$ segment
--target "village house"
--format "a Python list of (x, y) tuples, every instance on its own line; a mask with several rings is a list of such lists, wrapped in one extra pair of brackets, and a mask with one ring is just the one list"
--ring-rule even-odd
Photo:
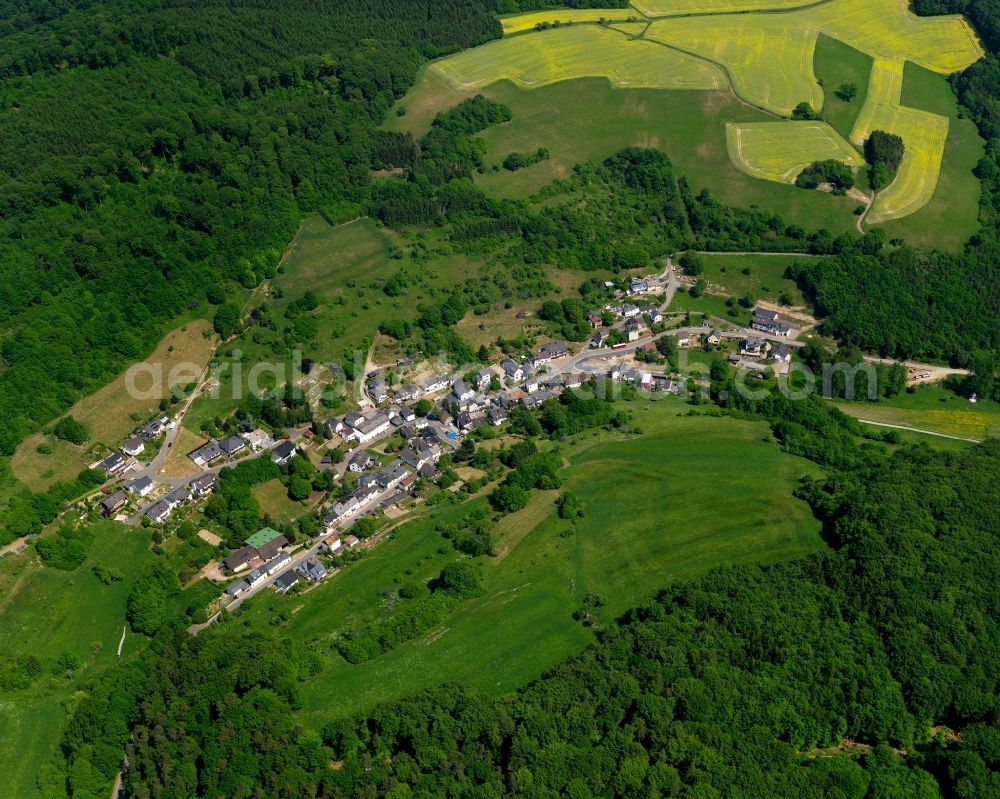
[(633, 319), (626, 323), (623, 329), (623, 331), (628, 342), (634, 342), (638, 340), (646, 330), (646, 326), (637, 320)]
[(763, 308), (755, 307), (751, 324), (752, 328), (771, 335), (783, 337), (790, 337), (797, 329), (789, 325), (782, 321), (780, 315), (776, 312)]
[(332, 554), (342, 547), (342, 543), (340, 538), (337, 534), (332, 534), (323, 539), (319, 546), (320, 551), (328, 552)]
[(164, 497), (163, 501), (167, 503), (171, 510), (180, 505), (190, 501), (191, 493), (189, 486), (185, 485), (173, 489)]
[(157, 419), (152, 420), (141, 427), (136, 431), (139, 435), (148, 440), (156, 438), (165, 431), (170, 422), (168, 417), (164, 416)]
[(142, 453), (145, 449), (145, 445), (142, 437), (137, 435), (125, 441), (122, 447), (123, 452), (129, 456), (134, 457)]
[(326, 421), (327, 427), (334, 433), (339, 435), (346, 440), (352, 440), (362, 444), (367, 443), (390, 429), (391, 423), (389, 416), (383, 411), (379, 411), (370, 418), (359, 412), (353, 411), (345, 415), (342, 420), (332, 418)]
[(316, 559), (308, 558), (296, 568), (296, 572), (306, 579), (312, 582), (318, 582), (327, 576), (327, 571), (323, 565), (319, 563)]
[(98, 463), (98, 468), (104, 471), (109, 477), (121, 471), (126, 465), (127, 461), (119, 452), (113, 452)]
[(226, 594), (232, 598), (236, 598), (250, 588), (250, 586), (246, 579), (240, 579), (233, 582), (226, 588)]
[(245, 540), (245, 545), (255, 548), (258, 556), (266, 562), (275, 557), (283, 547), (288, 545), (288, 539), (278, 531), (268, 526), (257, 531)]
[(349, 535), (345, 537), (343, 542), (346, 549), (352, 549), (358, 545), (360, 541), (355, 535)]
[(262, 429), (257, 429), (243, 433), (242, 436), (253, 451), (260, 451), (269, 447), (273, 444), (273, 439)]
[(139, 497), (144, 497), (151, 493), (155, 487), (155, 483), (148, 476), (144, 476), (125, 482), (125, 488), (129, 493)]
[(569, 352), (565, 342), (559, 341), (544, 344), (534, 358), (537, 364), (546, 364), (556, 359), (566, 356)]
[(713, 346), (717, 346), (721, 343), (722, 339), (721, 332), (715, 329), (711, 329), (707, 336), (707, 340), (709, 344)]
[(376, 476), (377, 483), (384, 491), (394, 487), (406, 476), (407, 472), (405, 463), (401, 460), (397, 460), (378, 473)]
[(630, 319), (639, 316), (641, 312), (640, 308), (634, 304), (624, 303), (621, 307), (621, 316), (626, 319)]
[(227, 457), (232, 458), (244, 451), (247, 447), (247, 443), (243, 438), (234, 435), (226, 438), (219, 442), (219, 448)]
[(297, 449), (296, 445), (290, 440), (285, 440), (278, 444), (271, 452), (271, 461), (280, 466), (287, 464), (296, 453)]
[(160, 523), (165, 521), (169, 518), (172, 508), (167, 502), (161, 500), (149, 507), (145, 512), (145, 516), (155, 523)]
[(189, 458), (198, 466), (204, 466), (209, 464), (223, 456), (223, 451), (217, 441), (213, 439), (200, 448), (189, 454)]
[(475, 390), (465, 383), (464, 379), (458, 378), (452, 384), (452, 391), (448, 399), (457, 403), (463, 403), (472, 399), (475, 395)]
[(507, 412), (501, 407), (492, 407), (487, 412), (487, 420), (494, 426), (500, 426), (507, 418)]
[(417, 419), (416, 414), (414, 409), (409, 407), (402, 407), (396, 412), (396, 416), (402, 424), (412, 423)]
[(483, 367), (476, 371), (473, 377), (473, 382), (478, 391), (484, 391), (489, 389), (493, 377), (493, 373), (488, 367)]
[(370, 397), (376, 404), (380, 404), (386, 401), (389, 396), (387, 383), (382, 375), (378, 375), (368, 383), (368, 392)]
[(127, 494), (123, 491), (118, 491), (104, 498), (99, 504), (103, 515), (107, 517), (112, 515), (126, 505), (127, 501)]
[(449, 386), (450, 381), (447, 375), (433, 375), (424, 381), (422, 387), (425, 394), (432, 394), (445, 389)]
[(779, 343), (772, 348), (769, 354), (770, 358), (777, 362), (786, 364), (791, 362), (792, 356), (790, 348), (786, 344)]
[(764, 343), (761, 338), (754, 336), (749, 336), (742, 341), (740, 353), (745, 356), (752, 357), (757, 357), (761, 356), (764, 350)]
[(190, 484), (192, 494), (197, 497), (205, 496), (215, 490), (217, 479), (213, 474), (207, 474), (199, 477)]
[(415, 386), (411, 384), (407, 384), (398, 388), (394, 392), (394, 397), (395, 401), (402, 404), (412, 402), (418, 399), (420, 395), (420, 390)]
[(609, 332), (606, 330), (599, 330), (590, 338), (590, 346), (596, 348), (602, 348), (608, 345), (607, 344), (609, 339)]
[(348, 470), (357, 473), (361, 473), (378, 462), (371, 454), (364, 450), (358, 450), (350, 459), (348, 463)]
[(654, 305), (646, 305), (648, 306), (643, 306), (641, 310), (644, 317), (648, 317), (651, 324), (658, 324), (662, 322), (664, 318), (662, 312), (658, 306)]
[(273, 585), (278, 593), (285, 593), (299, 581), (299, 576), (295, 569), (289, 569), (280, 575), (274, 580)]
[(251, 563), (259, 558), (256, 548), (251, 546), (244, 546), (231, 553), (222, 560), (222, 566), (224, 570), (230, 573), (236, 573), (248, 567)]
[(507, 380), (517, 382), (523, 380), (525, 376), (524, 368), (511, 359), (504, 359), (500, 365), (504, 372)]

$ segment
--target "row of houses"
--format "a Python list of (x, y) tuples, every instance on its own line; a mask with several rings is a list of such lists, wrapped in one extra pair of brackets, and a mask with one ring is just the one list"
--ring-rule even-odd
[(121, 448), (121, 452), (113, 451), (97, 463), (97, 468), (104, 471), (108, 478), (114, 477), (124, 471), (130, 464), (133, 459), (145, 451), (145, 442), (157, 438), (171, 426), (176, 423), (167, 416), (163, 416), (152, 420), (136, 429), (133, 435), (124, 442)]
[(296, 445), (288, 440), (280, 442), (275, 446), (272, 438), (263, 430), (258, 429), (241, 434), (229, 436), (221, 440), (212, 439), (201, 447), (189, 453), (188, 457), (199, 467), (206, 467), (224, 458), (233, 459), (250, 452), (258, 452), (271, 448), (271, 460), (280, 465), (287, 463), (296, 452)]

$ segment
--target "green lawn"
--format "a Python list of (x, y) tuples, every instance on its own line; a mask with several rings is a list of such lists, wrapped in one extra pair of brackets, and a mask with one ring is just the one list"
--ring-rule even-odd
[(261, 514), (268, 514), (277, 523), (284, 524), (304, 515), (305, 507), (301, 502), (294, 501), (288, 497), (288, 488), (278, 479), (273, 479), (255, 487), (252, 492), (260, 504)]
[[(743, 297), (752, 292), (759, 299), (777, 301), (782, 294), (787, 294), (793, 301), (792, 305), (802, 305), (804, 301), (801, 292), (795, 282), (784, 277), (785, 270), (792, 264), (805, 261), (811, 262), (815, 259), (799, 255), (758, 255), (704, 254), (699, 256), (703, 268), (702, 277), (725, 288), (732, 296)], [(743, 270), (750, 270), (748, 275)]]
[[(0, 758), (7, 766), (4, 779), (0, 781), (0, 799), (21, 799), (38, 796), (35, 781), (41, 765), (56, 752), (78, 686), (118, 662), (117, 649), (124, 625), (126, 600), (136, 574), (151, 556), (147, 531), (104, 522), (97, 525), (87, 561), (71, 573), (43, 567), (31, 550), (0, 561), (0, 652), (18, 654), (32, 653), (40, 658), (48, 671), (27, 690), (0, 693)], [(72, 681), (52, 672), (55, 660), (67, 650), (76, 653), (85, 664)], [(90, 572), (95, 564), (121, 571), (125, 579), (106, 586)], [(147, 639), (127, 633), (121, 656), (132, 657), (144, 647)]]
[[(818, 39), (814, 53), (814, 73), (824, 86), (824, 104), (822, 110), (822, 118), (848, 140), (856, 119), (861, 111), (867, 93), (872, 65), (871, 57), (835, 39), (822, 35)], [(841, 86), (853, 83), (857, 93), (852, 101), (844, 101), (836, 96), (836, 90)]]
[[(497, 557), (482, 559), (485, 595), (464, 604), (443, 625), (373, 661), (350, 666), (329, 650), (339, 632), (389, 612), (385, 596), (404, 582), (424, 582), (457, 556), (450, 544), (434, 531), (435, 516), (402, 526), (367, 557), (303, 596), (277, 597), (269, 593), (253, 601), (248, 622), (271, 635), (292, 636), (328, 654), (328, 667), (304, 686), (304, 720), (315, 726), (437, 683), (454, 680), (492, 692), (506, 692), (533, 679), (545, 669), (584, 647), (593, 634), (571, 617), (587, 593), (597, 592), (609, 599), (599, 616), (604, 623), (676, 579), (694, 576), (723, 564), (791, 558), (821, 547), (817, 524), (806, 506), (790, 496), (799, 476), (817, 473), (810, 463), (783, 453), (768, 438), (766, 424), (725, 418), (687, 417), (685, 403), (631, 403), (643, 435), (630, 437), (601, 433), (588, 434), (566, 451), (572, 466), (563, 473), (566, 487), (585, 499), (588, 514), (577, 522), (575, 535), (563, 535), (570, 524), (554, 514), (555, 492), (537, 492), (528, 507), (502, 520), (494, 532)], [(458, 519), (480, 500), (436, 512), (438, 518)]]
[(705, 293), (698, 297), (693, 297), (685, 291), (676, 291), (668, 310), (672, 312), (687, 311), (694, 313), (706, 314), (710, 317), (716, 317), (735, 325), (749, 325), (752, 311), (737, 305), (731, 307), (726, 306), (727, 297), (722, 295)]

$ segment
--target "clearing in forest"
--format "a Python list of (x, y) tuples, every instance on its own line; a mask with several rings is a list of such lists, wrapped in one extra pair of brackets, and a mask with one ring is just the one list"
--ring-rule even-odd
[[(851, 136), (856, 148), (874, 127), (903, 136), (907, 155), (894, 183), (877, 197), (868, 221), (879, 222), (907, 216), (925, 205), (934, 195), (948, 132), (948, 119), (899, 104), (903, 69), (907, 61), (942, 75), (965, 69), (984, 53), (971, 27), (962, 16), (916, 17), (903, 0), (707, 0), (640, 0), (633, 9), (590, 9), (517, 15), (503, 19), (504, 33), (523, 33), (439, 61), (430, 69), (461, 91), (476, 90), (505, 79), (527, 89), (581, 77), (603, 77), (619, 88), (713, 89), (728, 86), (745, 103), (786, 120), (801, 102), (822, 110), (826, 98), (813, 69), (818, 35), (831, 37), (874, 59), (867, 99)], [(767, 155), (760, 146), (747, 156), (748, 137), (763, 142), (764, 134), (739, 128), (744, 157), (732, 159), (739, 169), (756, 177), (787, 183), (792, 168), (832, 157), (857, 167), (859, 154), (830, 131), (808, 132), (790, 120), (767, 134), (786, 152)], [(540, 23), (561, 24), (536, 30)]]
[(727, 124), (726, 129), (728, 150), (731, 159), (738, 169), (754, 177), (780, 182), (792, 183), (802, 170), (817, 160), (836, 160), (855, 166), (862, 166), (864, 162), (859, 153), (826, 123), (815, 121), (777, 121), (759, 123)]

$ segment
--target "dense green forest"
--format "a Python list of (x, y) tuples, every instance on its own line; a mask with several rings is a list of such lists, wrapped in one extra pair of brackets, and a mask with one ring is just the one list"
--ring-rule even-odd
[(324, 211), (334, 215), (355, 213), (369, 186), (373, 132), (390, 105), (407, 90), (422, 59), (499, 36), (490, 3), (476, 0), (427, 0), (405, 3), (305, 0), (293, 2), (199, 3), (111, 0), (105, 3), (4, 3), (0, 15), (0, 322), (7, 333), (0, 348), (0, 452), (9, 454), (22, 437), (147, 353), (177, 315), (215, 303), (271, 274), (303, 214)]

